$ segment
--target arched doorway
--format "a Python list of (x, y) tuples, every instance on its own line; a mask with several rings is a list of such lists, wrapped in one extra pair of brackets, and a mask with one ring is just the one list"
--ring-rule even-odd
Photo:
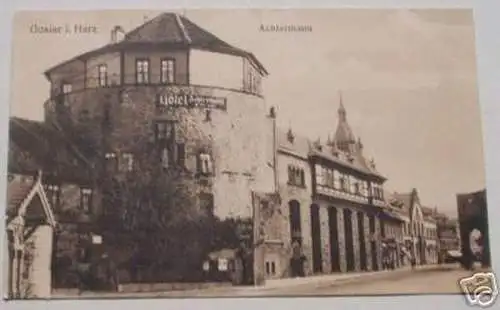
[(345, 243), (346, 263), (346, 267), (347, 271), (354, 271), (355, 267), (354, 246), (352, 220), (352, 211), (349, 209), (343, 209), (344, 223), (344, 229)]

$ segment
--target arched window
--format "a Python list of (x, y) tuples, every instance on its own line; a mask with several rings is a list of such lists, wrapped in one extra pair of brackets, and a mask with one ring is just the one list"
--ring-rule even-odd
[(301, 243), (302, 239), (301, 232), (301, 224), (300, 203), (296, 200), (291, 200), (289, 203), (289, 215), (290, 229), (292, 242), (296, 241), (300, 243)]

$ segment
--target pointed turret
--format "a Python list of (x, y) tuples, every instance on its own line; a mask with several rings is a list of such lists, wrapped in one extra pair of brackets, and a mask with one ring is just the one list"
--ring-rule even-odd
[(295, 136), (294, 137), (294, 133), (293, 133), (291, 128), (289, 128), (287, 134), (287, 140), (290, 141), (288, 142), (293, 144)]
[(335, 140), (334, 138), (336, 144), (339, 149), (345, 152), (352, 153), (355, 151), (356, 140), (354, 135), (347, 121), (347, 117), (345, 108), (343, 104), (342, 98), (342, 94), (340, 94), (340, 104), (338, 110), (338, 123), (335, 135)]

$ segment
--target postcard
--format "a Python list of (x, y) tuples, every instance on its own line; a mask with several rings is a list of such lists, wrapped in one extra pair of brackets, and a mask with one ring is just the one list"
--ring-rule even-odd
[(307, 296), (430, 294), (466, 294), (470, 303), (485, 305), (494, 301), (499, 292), (491, 266), (481, 119), (478, 99), (473, 15), (470, 9), (358, 9), (214, 10), (201, 9), (169, 11), (17, 11), (14, 21), (9, 137), (7, 223), (8, 250), (3, 261), (8, 274), (5, 299), (60, 299), (150, 297)]

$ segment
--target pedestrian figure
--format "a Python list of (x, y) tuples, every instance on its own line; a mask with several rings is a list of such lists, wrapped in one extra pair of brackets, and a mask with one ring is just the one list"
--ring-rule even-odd
[(415, 255), (412, 255), (411, 260), (411, 265), (412, 269), (415, 269), (416, 265), (416, 259)]

